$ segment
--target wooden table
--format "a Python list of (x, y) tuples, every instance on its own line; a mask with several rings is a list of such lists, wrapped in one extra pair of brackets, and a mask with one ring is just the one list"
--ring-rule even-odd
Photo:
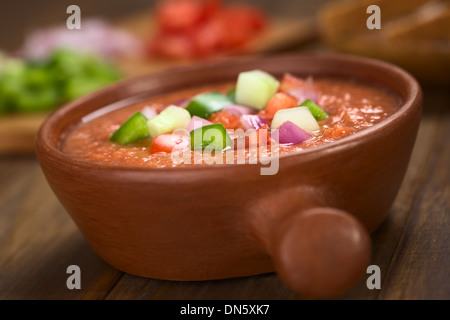
[[(177, 282), (143, 278), (123, 273), (113, 268), (100, 259), (89, 246), (49, 187), (35, 157), (0, 157), (0, 299), (297, 299), (301, 298), (289, 290), (274, 273), (242, 278), (200, 282)], [(388, 218), (380, 228), (372, 234), (373, 252), (371, 263), (381, 267), (381, 290), (369, 290), (366, 286), (367, 275), (349, 292), (338, 299), (450, 299), (450, 141), (450, 93), (426, 89), (425, 94), (424, 112), (417, 141), (406, 177)], [(81, 290), (69, 290), (66, 286), (67, 275), (66, 270), (69, 265), (78, 265), (81, 269)]]

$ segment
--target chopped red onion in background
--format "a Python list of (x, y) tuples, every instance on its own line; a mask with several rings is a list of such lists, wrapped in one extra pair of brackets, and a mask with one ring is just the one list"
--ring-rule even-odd
[(23, 46), (19, 52), (20, 56), (27, 59), (44, 59), (50, 55), (50, 53), (59, 48), (65, 48), (99, 55), (105, 58), (110, 58), (118, 56), (131, 56), (142, 51), (140, 42), (128, 32), (114, 27), (105, 21), (99, 18), (90, 18), (82, 21), (81, 30), (69, 30), (65, 25), (43, 29), (40, 29), (29, 34), (25, 40)]

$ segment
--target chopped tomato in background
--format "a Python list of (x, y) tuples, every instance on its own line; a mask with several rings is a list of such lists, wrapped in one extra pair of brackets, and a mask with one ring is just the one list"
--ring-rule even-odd
[(173, 58), (188, 58), (203, 57), (234, 49), (244, 45), (266, 27), (268, 19), (265, 13), (258, 8), (245, 4), (227, 4), (219, 0), (167, 0), (159, 2), (156, 8), (155, 13), (157, 30), (148, 43), (149, 55)]

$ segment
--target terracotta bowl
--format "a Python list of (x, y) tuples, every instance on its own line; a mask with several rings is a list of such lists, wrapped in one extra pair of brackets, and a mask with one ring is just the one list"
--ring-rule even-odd
[[(417, 132), (422, 108), (422, 93), (418, 84), (407, 72), (381, 61), (342, 55), (280, 55), (265, 57), (241, 58), (180, 69), (129, 79), (80, 99), (61, 108), (48, 118), (39, 131), (36, 142), (37, 155), (49, 184), (84, 236), (100, 257), (119, 270), (144, 277), (181, 281), (218, 279), (246, 276), (276, 271), (283, 281), (293, 290), (303, 296), (318, 298), (332, 297), (344, 293), (358, 282), (370, 262), (370, 234), (383, 222), (397, 194), (406, 170)], [(278, 174), (260, 175), (260, 164), (201, 166), (155, 169), (109, 166), (75, 160), (60, 150), (60, 141), (64, 132), (86, 115), (107, 105), (143, 94), (149, 96), (194, 86), (234, 80), (239, 72), (258, 68), (279, 76), (287, 71), (302, 76), (325, 76), (351, 78), (383, 85), (393, 90), (401, 97), (402, 103), (398, 111), (386, 120), (361, 132), (327, 145), (280, 157)]]

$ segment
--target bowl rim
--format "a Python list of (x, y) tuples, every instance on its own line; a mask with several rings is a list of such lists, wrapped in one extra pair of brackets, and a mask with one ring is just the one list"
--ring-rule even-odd
[[(290, 153), (279, 155), (279, 166), (283, 162), (287, 165), (301, 161), (308, 161), (325, 154), (332, 154), (346, 148), (357, 145), (364, 141), (369, 141), (386, 128), (393, 126), (404, 118), (406, 114), (417, 106), (421, 108), (422, 91), (419, 83), (412, 75), (403, 69), (386, 61), (349, 54), (333, 53), (285, 53), (283, 54), (269, 54), (254, 56), (247, 56), (231, 57), (221, 60), (203, 62), (192, 65), (171, 68), (155, 72), (127, 78), (77, 99), (60, 107), (51, 113), (40, 127), (35, 139), (35, 151), (39, 158), (39, 153), (45, 153), (49, 155), (55, 160), (77, 168), (92, 169), (120, 172), (133, 172), (137, 173), (148, 172), (152, 174), (165, 174), (198, 171), (206, 172), (228, 170), (238, 167), (265, 167), (259, 162), (255, 164), (244, 163), (204, 165), (191, 165), (176, 167), (157, 167), (109, 165), (74, 158), (60, 149), (59, 144), (55, 146), (50, 140), (51, 126), (68, 111), (72, 110), (96, 97), (109, 94), (122, 87), (126, 87), (135, 82), (152, 77), (156, 77), (172, 72), (194, 72), (211, 68), (242, 63), (251, 60), (261, 63), (278, 59), (298, 59), (302, 58), (343, 62), (367, 65), (383, 69), (398, 76), (406, 86), (406, 99), (402, 99), (399, 109), (382, 121), (372, 126), (351, 135), (323, 145)], [(117, 102), (134, 97), (130, 96), (123, 98)], [(383, 87), (390, 87), (382, 83)], [(390, 88), (399, 95), (396, 90)]]

